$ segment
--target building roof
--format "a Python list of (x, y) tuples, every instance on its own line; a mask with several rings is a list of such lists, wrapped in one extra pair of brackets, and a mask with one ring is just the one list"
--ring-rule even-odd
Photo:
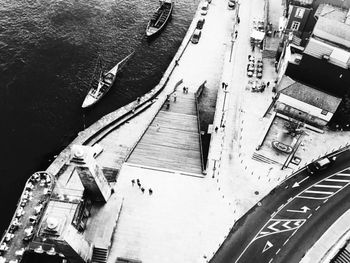
[(350, 49), (350, 17), (349, 10), (343, 9), (333, 6), (326, 4), (321, 4), (317, 10), (314, 16), (318, 18), (315, 26), (313, 31), (313, 35), (326, 41), (334, 43), (345, 47)]
[(293, 5), (308, 6), (312, 5), (314, 1), (315, 0), (292, 0), (290, 3)]
[(286, 76), (283, 76), (281, 81), (279, 85), (280, 86), (279, 91), (281, 93), (298, 100), (326, 111), (333, 113), (336, 111), (341, 101), (341, 98), (336, 97), (301, 83), (294, 80)]

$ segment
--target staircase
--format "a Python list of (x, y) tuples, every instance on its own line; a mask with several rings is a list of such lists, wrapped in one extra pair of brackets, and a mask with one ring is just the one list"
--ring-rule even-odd
[(254, 152), (252, 156), (252, 159), (256, 161), (263, 162), (261, 163), (274, 164), (279, 164), (278, 162), (262, 155), (255, 152)]
[(346, 248), (342, 248), (344, 249), (341, 249), (339, 253), (336, 256), (336, 257), (331, 260), (331, 263), (349, 263), (350, 261), (350, 253)]
[(93, 250), (92, 260), (91, 263), (106, 263), (107, 261), (108, 254), (108, 250), (104, 248), (102, 248), (94, 247)]

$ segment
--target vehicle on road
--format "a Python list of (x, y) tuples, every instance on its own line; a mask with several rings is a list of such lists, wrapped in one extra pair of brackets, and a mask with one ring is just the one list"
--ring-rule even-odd
[(323, 157), (313, 162), (308, 165), (307, 164), (307, 169), (308, 173), (312, 175), (316, 174), (320, 171), (327, 169), (328, 167), (332, 165), (336, 158), (337, 157), (330, 157), (332, 158), (327, 157)]
[(200, 20), (197, 21), (196, 29), (202, 29), (205, 22), (205, 19), (202, 17), (198, 19)]
[(236, 5), (236, 1), (234, 0), (229, 0), (228, 3), (228, 8), (231, 9), (235, 9)]
[(196, 28), (191, 38), (191, 42), (194, 44), (197, 44), (198, 43), (201, 36), (201, 30), (197, 29)]
[(204, 2), (201, 8), (200, 13), (202, 15), (206, 15), (208, 11), (209, 5), (209, 3), (208, 2)]

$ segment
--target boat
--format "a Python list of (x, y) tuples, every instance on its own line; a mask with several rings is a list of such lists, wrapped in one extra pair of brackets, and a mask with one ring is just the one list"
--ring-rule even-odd
[(98, 85), (91, 88), (85, 98), (82, 105), (82, 108), (86, 108), (91, 106), (98, 102), (103, 96), (107, 93), (114, 83), (117, 74), (134, 53), (134, 51), (131, 53), (126, 57), (118, 63), (110, 70), (106, 73), (100, 73), (100, 76), (97, 84)]
[(149, 21), (146, 30), (146, 37), (150, 37), (156, 34), (163, 29), (170, 17), (173, 9), (174, 4), (173, 0), (165, 0), (161, 1), (161, 4), (152, 17)]

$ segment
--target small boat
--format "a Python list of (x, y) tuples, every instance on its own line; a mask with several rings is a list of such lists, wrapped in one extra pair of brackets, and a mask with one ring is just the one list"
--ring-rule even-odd
[(116, 75), (121, 69), (125, 64), (130, 57), (134, 54), (134, 51), (126, 57), (112, 68), (111, 70), (106, 73), (100, 73), (100, 75), (97, 86), (91, 88), (84, 100), (83, 105), (82, 103), (82, 108), (86, 108), (91, 106), (98, 102), (109, 90), (112, 86), (116, 78)]
[(149, 21), (146, 30), (146, 36), (149, 37), (154, 35), (164, 28), (171, 15), (173, 8), (174, 4), (173, 0), (164, 0), (160, 2), (162, 3)]

